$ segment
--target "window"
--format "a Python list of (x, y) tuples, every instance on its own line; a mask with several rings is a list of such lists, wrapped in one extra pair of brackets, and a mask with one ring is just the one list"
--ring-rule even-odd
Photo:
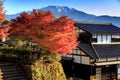
[(92, 38), (92, 42), (96, 43), (97, 42), (97, 38)]
[(106, 41), (107, 43), (111, 43), (111, 35), (107, 35)]
[(112, 39), (111, 42), (120, 42), (120, 35), (112, 35)]
[(111, 43), (111, 35), (105, 34), (94, 34), (92, 38), (92, 42), (97, 43), (95, 42), (100, 43)]
[(97, 41), (97, 35), (95, 33), (92, 38), (92, 42), (96, 43)]
[(112, 38), (112, 42), (120, 42), (120, 38)]
[(102, 36), (102, 41), (103, 43), (107, 43), (107, 36), (105, 35)]

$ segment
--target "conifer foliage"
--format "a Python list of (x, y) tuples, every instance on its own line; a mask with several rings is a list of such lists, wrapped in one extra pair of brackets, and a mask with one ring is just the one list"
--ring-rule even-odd
[(44, 49), (50, 52), (55, 53), (63, 54), (67, 54), (71, 53), (73, 49), (77, 46), (77, 35), (75, 31), (74, 21), (65, 16), (61, 16), (61, 17), (56, 19), (53, 14), (49, 11), (34, 10), (30, 13), (23, 12), (20, 16), (13, 20), (12, 19), (11, 30), (11, 36), (15, 36), (13, 37), (24, 40), (30, 40), (30, 41), (38, 43), (38, 47), (42, 49)]

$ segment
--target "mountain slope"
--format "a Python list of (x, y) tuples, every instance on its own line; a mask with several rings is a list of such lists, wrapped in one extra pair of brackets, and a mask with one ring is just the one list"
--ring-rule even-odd
[(64, 6), (65, 7), (55, 6), (47, 6), (49, 7), (41, 8), (43, 10), (48, 10), (53, 12), (56, 17), (61, 17), (59, 16), (64, 15), (68, 16), (76, 21), (85, 21), (90, 19), (96, 16), (85, 13), (81, 11), (79, 11), (73, 8), (66, 7)]
[[(47, 7), (41, 8), (41, 10), (45, 10), (50, 11), (56, 16), (54, 17), (58, 17), (57, 18), (63, 15), (65, 15), (75, 20), (76, 21), (80, 21), (95, 22), (104, 22), (111, 23), (115, 25), (120, 27), (120, 17), (116, 17), (106, 16), (108, 15), (104, 16), (97, 16), (85, 13), (81, 11), (79, 11), (73, 8), (71, 8), (64, 6), (63, 7), (57, 6), (49, 6)], [(20, 13), (12, 15), (7, 15), (7, 18), (8, 20), (16, 18), (17, 15), (18, 17)]]

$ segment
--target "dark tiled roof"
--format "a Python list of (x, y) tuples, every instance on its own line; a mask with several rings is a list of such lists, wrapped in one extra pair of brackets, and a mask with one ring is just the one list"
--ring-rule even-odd
[(93, 44), (93, 46), (97, 52), (97, 53), (99, 56), (99, 58), (105, 58), (116, 57), (120, 57), (120, 44)]
[(120, 28), (115, 26), (111, 24), (103, 23), (94, 23), (80, 22), (75, 22), (75, 26), (76, 26), (82, 29), (91, 33), (98, 33), (103, 34), (101, 33), (114, 34), (120, 34)]
[(98, 58), (91, 44), (89, 43), (80, 43), (79, 48), (82, 50), (91, 57), (95, 59)]

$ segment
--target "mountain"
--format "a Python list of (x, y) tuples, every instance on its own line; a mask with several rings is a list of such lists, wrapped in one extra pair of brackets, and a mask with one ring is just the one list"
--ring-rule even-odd
[[(45, 10), (50, 11), (54, 14), (56, 18), (60, 17), (61, 15), (65, 15), (69, 17), (70, 18), (74, 19), (74, 21), (90, 22), (101, 22), (108, 23), (112, 23), (112, 24), (117, 26), (120, 27), (120, 17), (114, 17), (106, 15), (101, 16), (91, 15), (93, 14), (88, 14), (84, 12), (77, 10), (73, 8), (71, 8), (64, 6), (63, 7), (59, 6), (49, 6), (47, 7), (41, 8), (41, 10)], [(7, 14), (7, 18), (8, 20), (13, 19), (20, 15), (20, 13), (16, 13), (18, 14), (8, 15)], [(30, 12), (29, 10), (28, 12)]]
[(41, 8), (43, 10), (49, 10), (53, 12), (56, 17), (61, 17), (59, 16), (64, 15), (68, 16), (76, 21), (85, 21), (90, 19), (91, 18), (95, 17), (96, 16), (85, 13), (81, 11), (79, 11), (73, 8), (66, 7), (64, 6), (65, 7), (55, 6), (47, 6), (49, 7)]

